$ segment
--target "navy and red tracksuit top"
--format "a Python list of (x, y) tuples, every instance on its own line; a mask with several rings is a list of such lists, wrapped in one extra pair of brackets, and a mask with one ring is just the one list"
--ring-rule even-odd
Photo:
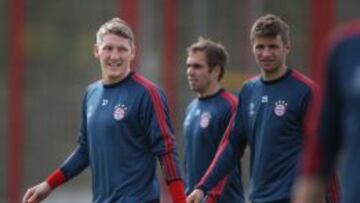
[(93, 203), (127, 203), (132, 202), (141, 203), (159, 199), (159, 185), (156, 175), (156, 157), (159, 160), (167, 182), (180, 180), (180, 176), (172, 126), (170, 122), (167, 103), (165, 96), (154, 84), (137, 73), (130, 73), (125, 79), (115, 84), (105, 85), (100, 81), (93, 83), (87, 88), (83, 102), (81, 131), (78, 141), (78, 146), (72, 154), (63, 164), (60, 169), (67, 181), (89, 166), (90, 166), (92, 177)]
[[(317, 139), (309, 139), (308, 147), (304, 158), (304, 173), (308, 175), (319, 175), (327, 178), (333, 172), (337, 160), (341, 163), (339, 168), (342, 193), (341, 202), (346, 203), (351, 203), (360, 202), (360, 158), (359, 154), (360, 150), (360, 21), (354, 21), (340, 27), (334, 31), (328, 41), (327, 50), (325, 50), (318, 67), (323, 77), (321, 92), (322, 98), (320, 104), (318, 131), (318, 135)], [(310, 155), (315, 153), (319, 155), (315, 157)]]
[(230, 135), (226, 141), (221, 144), (214, 160), (207, 172), (200, 182), (197, 187), (205, 191), (209, 190), (215, 186), (217, 182), (234, 169), (236, 163), (243, 153), (247, 144), (250, 148), (250, 170), (249, 199), (254, 202), (259, 203), (263, 203), (290, 200), (292, 187), (295, 179), (298, 173), (298, 160), (303, 147), (304, 133), (304, 121), (307, 116), (308, 108), (315, 90), (315, 84), (302, 74), (294, 70), (288, 70), (287, 73), (278, 79), (271, 81), (263, 81), (260, 76), (255, 77), (246, 82), (243, 86), (238, 98), (238, 106), (234, 123)]
[[(235, 115), (237, 103), (237, 99), (229, 92), (221, 89), (213, 95), (194, 99), (188, 106), (186, 110), (186, 114), (183, 126), (184, 137), (185, 141), (185, 175), (186, 193), (190, 193), (194, 188), (206, 171), (214, 157), (217, 149), (222, 139), (225, 135), (226, 129), (231, 119)], [(207, 193), (217, 199), (219, 203), (231, 203), (235, 202), (240, 203), (244, 202), (241, 178), (240, 157), (237, 161), (237, 167), (228, 177), (223, 179), (215, 188)], [(229, 129), (226, 134), (229, 134)]]

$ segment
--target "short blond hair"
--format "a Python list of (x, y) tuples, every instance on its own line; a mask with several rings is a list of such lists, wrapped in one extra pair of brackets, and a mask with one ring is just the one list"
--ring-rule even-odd
[(130, 44), (133, 48), (134, 46), (134, 35), (132, 30), (126, 21), (123, 20), (119, 18), (114, 18), (104, 23), (98, 30), (96, 34), (96, 43), (99, 44), (102, 42), (103, 38), (105, 35), (110, 33), (113, 34), (129, 39)]

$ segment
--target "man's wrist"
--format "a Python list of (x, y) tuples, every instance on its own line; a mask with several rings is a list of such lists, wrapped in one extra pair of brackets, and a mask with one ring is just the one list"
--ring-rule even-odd
[(168, 184), (171, 195), (174, 203), (185, 203), (186, 201), (186, 197), (184, 191), (184, 185), (182, 180), (176, 180), (169, 183)]
[(47, 177), (45, 182), (48, 184), (51, 189), (52, 190), (61, 185), (66, 181), (66, 179), (64, 175), (60, 169), (55, 170), (52, 174), (51, 174)]
[(198, 185), (194, 188), (200, 190), (205, 194), (203, 195), (206, 195), (209, 190), (208, 188), (203, 185)]

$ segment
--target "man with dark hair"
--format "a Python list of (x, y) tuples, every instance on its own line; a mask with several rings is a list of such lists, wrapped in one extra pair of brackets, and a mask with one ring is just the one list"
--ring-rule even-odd
[(127, 23), (116, 17), (101, 26), (97, 33), (94, 48), (94, 55), (99, 60), (101, 68), (101, 80), (89, 85), (86, 90), (83, 102), (81, 129), (77, 147), (65, 162), (43, 182), (27, 190), (23, 198), (23, 203), (36, 203), (42, 201), (57, 187), (76, 176), (90, 166), (93, 183), (93, 203), (159, 203), (159, 185), (156, 175), (156, 158), (159, 159), (174, 202), (179, 203), (185, 203), (185, 197), (183, 183), (180, 176), (173, 132), (169, 116), (166, 98), (162, 91), (154, 84), (139, 74), (131, 71), (130, 64), (135, 56), (134, 35)]
[[(326, 52), (320, 60), (320, 67), (315, 67), (321, 71), (325, 68), (325, 71), (318, 74), (325, 78), (320, 82), (322, 98), (319, 107), (314, 109), (318, 115), (314, 125), (318, 128), (318, 136), (314, 139), (307, 139), (307, 142), (304, 154), (302, 174), (299, 179), (295, 191), (295, 203), (317, 203), (321, 197), (322, 192), (331, 175), (335, 169), (338, 161), (341, 163), (340, 172), (340, 180), (342, 184), (341, 203), (351, 203), (360, 202), (360, 177), (359, 173), (360, 169), (360, 160), (359, 156), (360, 148), (360, 57), (360, 19), (338, 27), (332, 34), (329, 41)], [(317, 153), (317, 157), (312, 155)]]
[(289, 203), (291, 199), (291, 190), (298, 171), (298, 161), (303, 145), (303, 139), (307, 132), (304, 127), (306, 118), (309, 114), (314, 97), (315, 85), (312, 81), (297, 71), (287, 67), (286, 58), (290, 50), (289, 26), (280, 18), (272, 14), (268, 14), (257, 19), (251, 29), (250, 39), (254, 56), (257, 64), (260, 68), (260, 75), (249, 79), (243, 86), (238, 98), (239, 102), (234, 123), (230, 135), (227, 140), (223, 141), (210, 167), (193, 192), (187, 199), (187, 203), (199, 203), (206, 192), (212, 188), (235, 167), (236, 162), (242, 155), (246, 146), (249, 145), (250, 151), (250, 174), (249, 199), (254, 203)]
[[(198, 95), (188, 106), (186, 112), (186, 117), (184, 123), (185, 155), (185, 173), (186, 193), (193, 191), (195, 185), (205, 173), (215, 155), (217, 149), (223, 137), (229, 135), (229, 131), (226, 130), (227, 125), (235, 114), (237, 102), (236, 98), (229, 92), (222, 88), (220, 82), (224, 74), (228, 58), (225, 48), (220, 44), (204, 38), (201, 38), (188, 48), (188, 56), (186, 62), (187, 71), (186, 72), (190, 88)], [(228, 178), (225, 178), (212, 190), (208, 192), (205, 202), (210, 203), (230, 203), (235, 202), (240, 203), (244, 203), (241, 179), (240, 158), (236, 168)]]

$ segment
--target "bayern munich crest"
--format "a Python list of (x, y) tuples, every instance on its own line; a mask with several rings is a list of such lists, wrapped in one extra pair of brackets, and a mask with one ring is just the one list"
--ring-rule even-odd
[(278, 100), (280, 101), (275, 102), (275, 106), (274, 111), (275, 115), (279, 116), (280, 117), (284, 115), (286, 113), (287, 107), (288, 104), (284, 101), (282, 100)]
[(127, 107), (125, 105), (121, 104), (122, 105), (118, 104), (120, 105), (116, 105), (114, 109), (113, 116), (115, 120), (122, 120), (125, 116), (127, 109)]
[(208, 113), (203, 113), (200, 118), (200, 125), (202, 128), (206, 128), (208, 127), (210, 123), (211, 115)]

